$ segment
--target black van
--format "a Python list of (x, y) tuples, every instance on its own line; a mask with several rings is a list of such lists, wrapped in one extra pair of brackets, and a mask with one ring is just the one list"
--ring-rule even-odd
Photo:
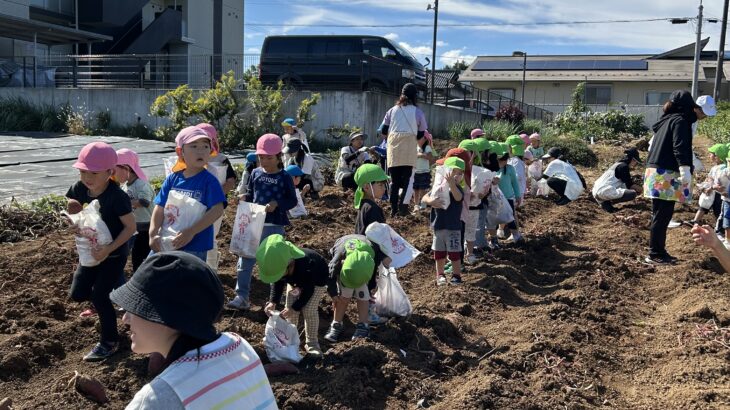
[(279, 80), (296, 89), (310, 88), (340, 90), (366, 90), (388, 92), (397, 94), (405, 83), (412, 82), (422, 91), (426, 92), (426, 79), (423, 65), (418, 62), (414, 56), (397, 44), (383, 37), (350, 35), (317, 35), (315, 36), (269, 36), (263, 41), (259, 69), (259, 77), (264, 85), (275, 85)]

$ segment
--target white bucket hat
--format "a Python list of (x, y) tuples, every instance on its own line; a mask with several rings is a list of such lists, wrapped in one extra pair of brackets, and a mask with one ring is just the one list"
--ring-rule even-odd
[(696, 101), (697, 105), (701, 108), (704, 114), (708, 116), (715, 116), (717, 113), (717, 109), (713, 97), (708, 95), (703, 95), (698, 97)]

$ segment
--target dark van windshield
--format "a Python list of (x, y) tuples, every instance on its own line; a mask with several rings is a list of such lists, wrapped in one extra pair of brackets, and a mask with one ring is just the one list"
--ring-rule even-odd
[(406, 59), (410, 61), (410, 63), (418, 67), (422, 67), (423, 65), (424, 64), (419, 63), (417, 59), (407, 50), (396, 43), (388, 39), (385, 40), (394, 48)]

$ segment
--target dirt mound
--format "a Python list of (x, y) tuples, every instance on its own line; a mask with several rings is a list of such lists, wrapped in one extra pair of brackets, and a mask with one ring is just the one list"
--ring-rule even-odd
[[(321, 341), (325, 354), (321, 361), (306, 360), (298, 365), (299, 373), (270, 378), (279, 406), (286, 409), (405, 408), (508, 408), (533, 409), (610, 407), (617, 408), (726, 408), (730, 403), (727, 363), (730, 359), (730, 283), (715, 259), (693, 245), (685, 226), (669, 231), (668, 249), (682, 261), (677, 266), (653, 268), (641, 262), (647, 251), (650, 205), (645, 200), (622, 206), (616, 217), (603, 212), (587, 195), (562, 208), (543, 198), (530, 198), (520, 212), (527, 242), (519, 247), (508, 245), (467, 268), (463, 287), (435, 287), (427, 213), (389, 221), (399, 233), (425, 254), (398, 274), (415, 307), (411, 317), (393, 319), (371, 330), (371, 341), (350, 341), (355, 315), (353, 303), (340, 344)], [(96, 342), (96, 320), (77, 317), (86, 306), (68, 301), (67, 294), (77, 259), (70, 233), (61, 230), (36, 239), (0, 245), (0, 390), (19, 408), (89, 408), (96, 405), (66, 386), (75, 370), (100, 380), (110, 398), (109, 408), (122, 408), (148, 379), (146, 358), (130, 352), (125, 328), (119, 324), (124, 340), (117, 356), (99, 365), (81, 362), (82, 355)], [(353, 195), (328, 187), (319, 199), (308, 203), (309, 217), (295, 221), (286, 234), (294, 243), (325, 253), (337, 237), (354, 231)], [(267, 362), (262, 342), (266, 317), (262, 310), (269, 288), (254, 279), (252, 286), (253, 310), (241, 313), (226, 312), (218, 329), (241, 333)], [(219, 268), (228, 297), (234, 296), (236, 257), (225, 252)], [(617, 147), (596, 147), (603, 168), (621, 153)], [(320, 336), (325, 332), (333, 313), (328, 299), (321, 303)], [(234, 206), (227, 209), (220, 240), (225, 245), (229, 240)], [(691, 207), (679, 209), (675, 219), (692, 219)], [(603, 169), (581, 170), (590, 183)]]

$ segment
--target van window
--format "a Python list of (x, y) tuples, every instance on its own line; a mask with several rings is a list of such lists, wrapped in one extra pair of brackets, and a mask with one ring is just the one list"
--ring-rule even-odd
[(327, 41), (327, 49), (326, 53), (328, 56), (337, 55), (342, 55), (358, 53), (360, 51), (356, 49), (354, 40), (348, 39), (333, 39)]
[(383, 41), (379, 39), (366, 38), (362, 40), (363, 48), (364, 53), (370, 55), (377, 57), (384, 58), (387, 56), (387, 51), (392, 49), (387, 46)]
[(307, 47), (308, 39), (302, 38), (271, 38), (267, 43), (265, 53), (274, 56), (285, 56), (295, 54), (305, 54), (307, 51)]

